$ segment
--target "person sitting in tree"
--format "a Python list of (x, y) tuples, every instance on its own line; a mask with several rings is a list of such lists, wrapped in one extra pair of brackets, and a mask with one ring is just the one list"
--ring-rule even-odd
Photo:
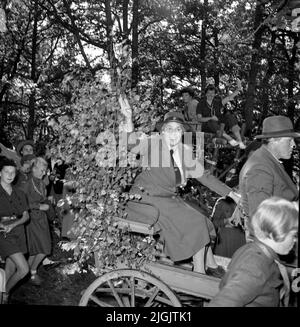
[[(221, 112), (225, 104), (234, 99), (235, 96), (240, 92), (241, 88), (241, 83), (239, 79), (237, 80), (238, 86), (236, 91), (232, 93), (228, 96), (222, 99), (219, 95), (216, 94), (216, 88), (212, 85), (208, 85), (205, 90), (205, 96), (201, 98), (197, 106), (196, 112), (198, 121), (202, 122), (202, 132), (206, 133), (210, 133), (217, 134), (218, 137), (222, 137), (226, 139), (230, 145), (234, 146), (238, 146), (242, 149), (245, 149), (246, 147), (242, 140), (240, 132), (240, 128), (237, 121), (236, 116), (229, 112)], [(227, 133), (231, 132), (235, 136), (235, 140)]]
[[(185, 106), (183, 112), (184, 117), (186, 121), (195, 123), (198, 121), (197, 114), (197, 107), (199, 103), (199, 102), (195, 97), (195, 93), (193, 89), (189, 87), (181, 89), (181, 94), (184, 104), (185, 102)], [(193, 129), (195, 131), (201, 131), (201, 124), (196, 124)]]

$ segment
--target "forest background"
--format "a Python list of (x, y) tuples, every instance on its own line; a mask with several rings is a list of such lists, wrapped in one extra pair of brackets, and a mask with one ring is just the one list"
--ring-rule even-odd
[(127, 262), (142, 256), (151, 257), (154, 253), (146, 251), (152, 241), (125, 236), (119, 232), (113, 222), (114, 217), (124, 216), (120, 203), (128, 201), (127, 187), (131, 184), (137, 172), (131, 167), (103, 167), (101, 163), (119, 159), (112, 156), (112, 148), (119, 146), (108, 141), (113, 137), (118, 142), (117, 127), (123, 118), (118, 102), (119, 94), (126, 94), (133, 109), (133, 117), (136, 129), (147, 133), (153, 131), (155, 124), (169, 110), (184, 108), (180, 96), (182, 86), (193, 86), (200, 97), (208, 83), (216, 84), (223, 96), (235, 90), (237, 77), (242, 81), (242, 91), (229, 106), (245, 124), (245, 134), (250, 137), (256, 128), (260, 128), (264, 118), (270, 115), (287, 115), (295, 122), (300, 116), (299, 54), (300, 44), (300, 0), (256, 0), (250, 1), (210, 0), (88, 0), (1, 0), (0, 11), (0, 142), (9, 147), (15, 146), (20, 139), (34, 139), (37, 144), (48, 146), (52, 157), (61, 158), (72, 165), (71, 174), (76, 181), (76, 193), (72, 198), (76, 212), (76, 225), (73, 231), (77, 237), (73, 244), (80, 264), (97, 252), (103, 267), (114, 265), (116, 256)]

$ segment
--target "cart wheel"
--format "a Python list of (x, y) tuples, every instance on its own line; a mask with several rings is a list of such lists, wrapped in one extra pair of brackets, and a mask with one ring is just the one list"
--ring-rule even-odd
[(142, 271), (130, 269), (122, 269), (109, 272), (98, 278), (86, 289), (80, 301), (79, 306), (90, 306), (113, 307), (181, 307), (181, 304), (174, 292), (163, 282), (148, 273)]

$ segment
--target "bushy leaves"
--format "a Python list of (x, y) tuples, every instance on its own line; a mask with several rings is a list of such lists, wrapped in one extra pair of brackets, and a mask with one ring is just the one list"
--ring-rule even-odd
[[(72, 231), (77, 238), (70, 246), (75, 249), (75, 255), (81, 265), (96, 254), (98, 256), (96, 262), (100, 271), (109, 267), (116, 267), (124, 264), (135, 267), (148, 258), (152, 258), (155, 250), (155, 241), (144, 236), (137, 236), (118, 228), (115, 217), (125, 218), (125, 212), (123, 206), (129, 199), (139, 199), (140, 196), (130, 195), (126, 192), (134, 180), (137, 169), (129, 165), (119, 165), (120, 160), (127, 156), (127, 149), (119, 146), (119, 124), (124, 120), (120, 113), (118, 99), (120, 91), (116, 88), (105, 85), (97, 78), (83, 84), (73, 96), (73, 103), (69, 108), (70, 115), (61, 116), (57, 121), (53, 120), (49, 123), (57, 137), (50, 150), (51, 156), (56, 158), (61, 157), (69, 166), (68, 179), (73, 180), (76, 186), (76, 193), (70, 197), (75, 215), (75, 221)], [(151, 89), (147, 88), (140, 96), (132, 92), (127, 95), (135, 116), (136, 124), (140, 130), (148, 131), (151, 126), (150, 121), (154, 124), (157, 119), (155, 108), (149, 100), (151, 96)]]

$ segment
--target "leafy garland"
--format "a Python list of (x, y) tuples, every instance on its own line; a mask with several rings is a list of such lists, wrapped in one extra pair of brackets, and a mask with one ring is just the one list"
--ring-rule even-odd
[[(73, 104), (68, 107), (69, 114), (61, 117), (56, 121), (52, 119), (49, 123), (57, 137), (49, 149), (52, 158), (60, 158), (70, 165), (67, 179), (75, 182), (76, 192), (68, 198), (74, 209), (75, 219), (71, 232), (77, 237), (68, 245), (68, 249), (75, 249), (74, 254), (75, 258), (81, 266), (96, 254), (96, 263), (98, 273), (125, 265), (131, 267), (137, 267), (147, 260), (153, 260), (156, 252), (156, 243), (152, 237), (141, 235), (134, 235), (118, 228), (114, 218), (127, 218), (123, 206), (130, 199), (139, 199), (139, 195), (129, 195), (126, 191), (135, 179), (137, 162), (135, 158), (131, 158), (131, 162), (136, 164), (125, 167), (113, 164), (129, 154), (128, 150), (119, 148), (119, 133), (118, 126), (123, 121), (118, 101), (121, 89), (103, 84), (100, 76), (84, 83), (73, 96)], [(152, 87), (148, 82), (140, 85), (142, 89), (141, 97), (131, 90), (127, 96), (133, 110), (136, 125), (144, 132), (150, 132), (157, 120), (157, 109), (151, 102)]]

